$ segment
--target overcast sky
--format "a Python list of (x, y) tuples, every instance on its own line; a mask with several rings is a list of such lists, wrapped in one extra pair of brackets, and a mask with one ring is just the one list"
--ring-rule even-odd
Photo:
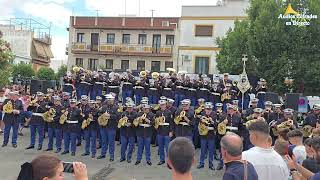
[[(83, 15), (90, 16), (95, 16), (98, 11), (99, 16), (117, 16), (125, 14), (139, 16), (151, 16), (151, 10), (154, 10), (154, 16), (171, 17), (169, 16), (178, 17), (181, 15), (181, 5), (215, 5), (217, 0), (0, 0), (0, 20), (3, 20), (15, 17), (20, 17), (33, 18), (42, 22), (43, 23), (48, 24), (52, 23), (52, 49), (55, 59), (65, 59), (65, 48), (68, 41), (68, 33), (66, 29), (70, 15), (83, 16)], [(1, 24), (5, 21), (0, 21)]]

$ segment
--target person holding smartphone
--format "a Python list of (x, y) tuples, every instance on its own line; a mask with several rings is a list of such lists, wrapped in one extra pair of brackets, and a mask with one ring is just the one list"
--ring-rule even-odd
[(73, 173), (74, 175), (74, 180), (88, 180), (87, 170), (86, 165), (80, 162), (75, 162), (71, 163), (72, 164), (72, 168), (65, 168), (70, 165), (70, 163), (66, 163), (62, 162), (60, 159), (53, 155), (43, 154), (44, 155), (40, 155), (34, 159), (29, 163), (29, 162), (24, 163), (21, 167), (21, 169), (18, 177), (17, 180), (64, 180), (64, 173)]

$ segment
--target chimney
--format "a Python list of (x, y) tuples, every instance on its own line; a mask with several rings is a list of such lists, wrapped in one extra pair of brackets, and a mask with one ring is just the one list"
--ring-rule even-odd
[(125, 26), (126, 22), (126, 21), (125, 17), (122, 17), (122, 26)]
[(98, 17), (96, 15), (95, 20), (95, 26), (99, 25), (98, 24)]
[(73, 26), (77, 25), (76, 24), (76, 16), (73, 16)]
[(155, 18), (151, 17), (151, 22), (150, 26), (153, 27), (154, 25), (154, 19)]

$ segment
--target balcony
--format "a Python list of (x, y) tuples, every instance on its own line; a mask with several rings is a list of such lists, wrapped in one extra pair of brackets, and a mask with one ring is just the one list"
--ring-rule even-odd
[(137, 56), (146, 56), (167, 57), (171, 57), (172, 55), (172, 45), (163, 45), (157, 48), (153, 47), (152, 45), (134, 44), (116, 44), (100, 43), (100, 45), (96, 48), (92, 48), (91, 44), (83, 43), (73, 43), (72, 48), (72, 52), (78, 54), (95, 54), (106, 55)]

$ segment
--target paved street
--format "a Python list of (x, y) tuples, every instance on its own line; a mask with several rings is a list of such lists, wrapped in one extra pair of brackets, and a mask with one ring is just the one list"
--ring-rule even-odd
[[(120, 163), (119, 158), (120, 145), (116, 145), (116, 158), (114, 162), (110, 163), (109, 161), (109, 157), (103, 160), (91, 159), (91, 157), (80, 157), (83, 151), (83, 147), (77, 147), (77, 153), (75, 157), (71, 157), (70, 155), (59, 155), (60, 159), (70, 162), (75, 161), (79, 161), (83, 162), (87, 165), (90, 179), (95, 180), (142, 180), (146, 179), (155, 180), (159, 180), (170, 179), (170, 172), (165, 165), (161, 166), (157, 165), (159, 158), (156, 152), (156, 148), (152, 148), (152, 161), (153, 165), (151, 167), (147, 165), (144, 158), (140, 165), (136, 166), (134, 165), (136, 158), (136, 150), (134, 153), (131, 165), (126, 162)], [(23, 137), (19, 136), (18, 143), (18, 148), (14, 149), (10, 144), (4, 148), (0, 148), (0, 172), (1, 180), (15, 180), (20, 170), (20, 165), (27, 161), (30, 161), (37, 155), (45, 152), (34, 150), (25, 150), (23, 149), (29, 145), (29, 129), (25, 129)], [(194, 167), (193, 170), (193, 178), (199, 180), (206, 180), (221, 179), (222, 171), (212, 171), (207, 168), (199, 170)], [(67, 175), (67, 180), (72, 179), (72, 175)], [(45, 139), (45, 144), (43, 149), (46, 149), (47, 145), (47, 141)], [(1, 145), (3, 140), (3, 135), (1, 135)], [(199, 157), (199, 150), (197, 150), (197, 157)]]

